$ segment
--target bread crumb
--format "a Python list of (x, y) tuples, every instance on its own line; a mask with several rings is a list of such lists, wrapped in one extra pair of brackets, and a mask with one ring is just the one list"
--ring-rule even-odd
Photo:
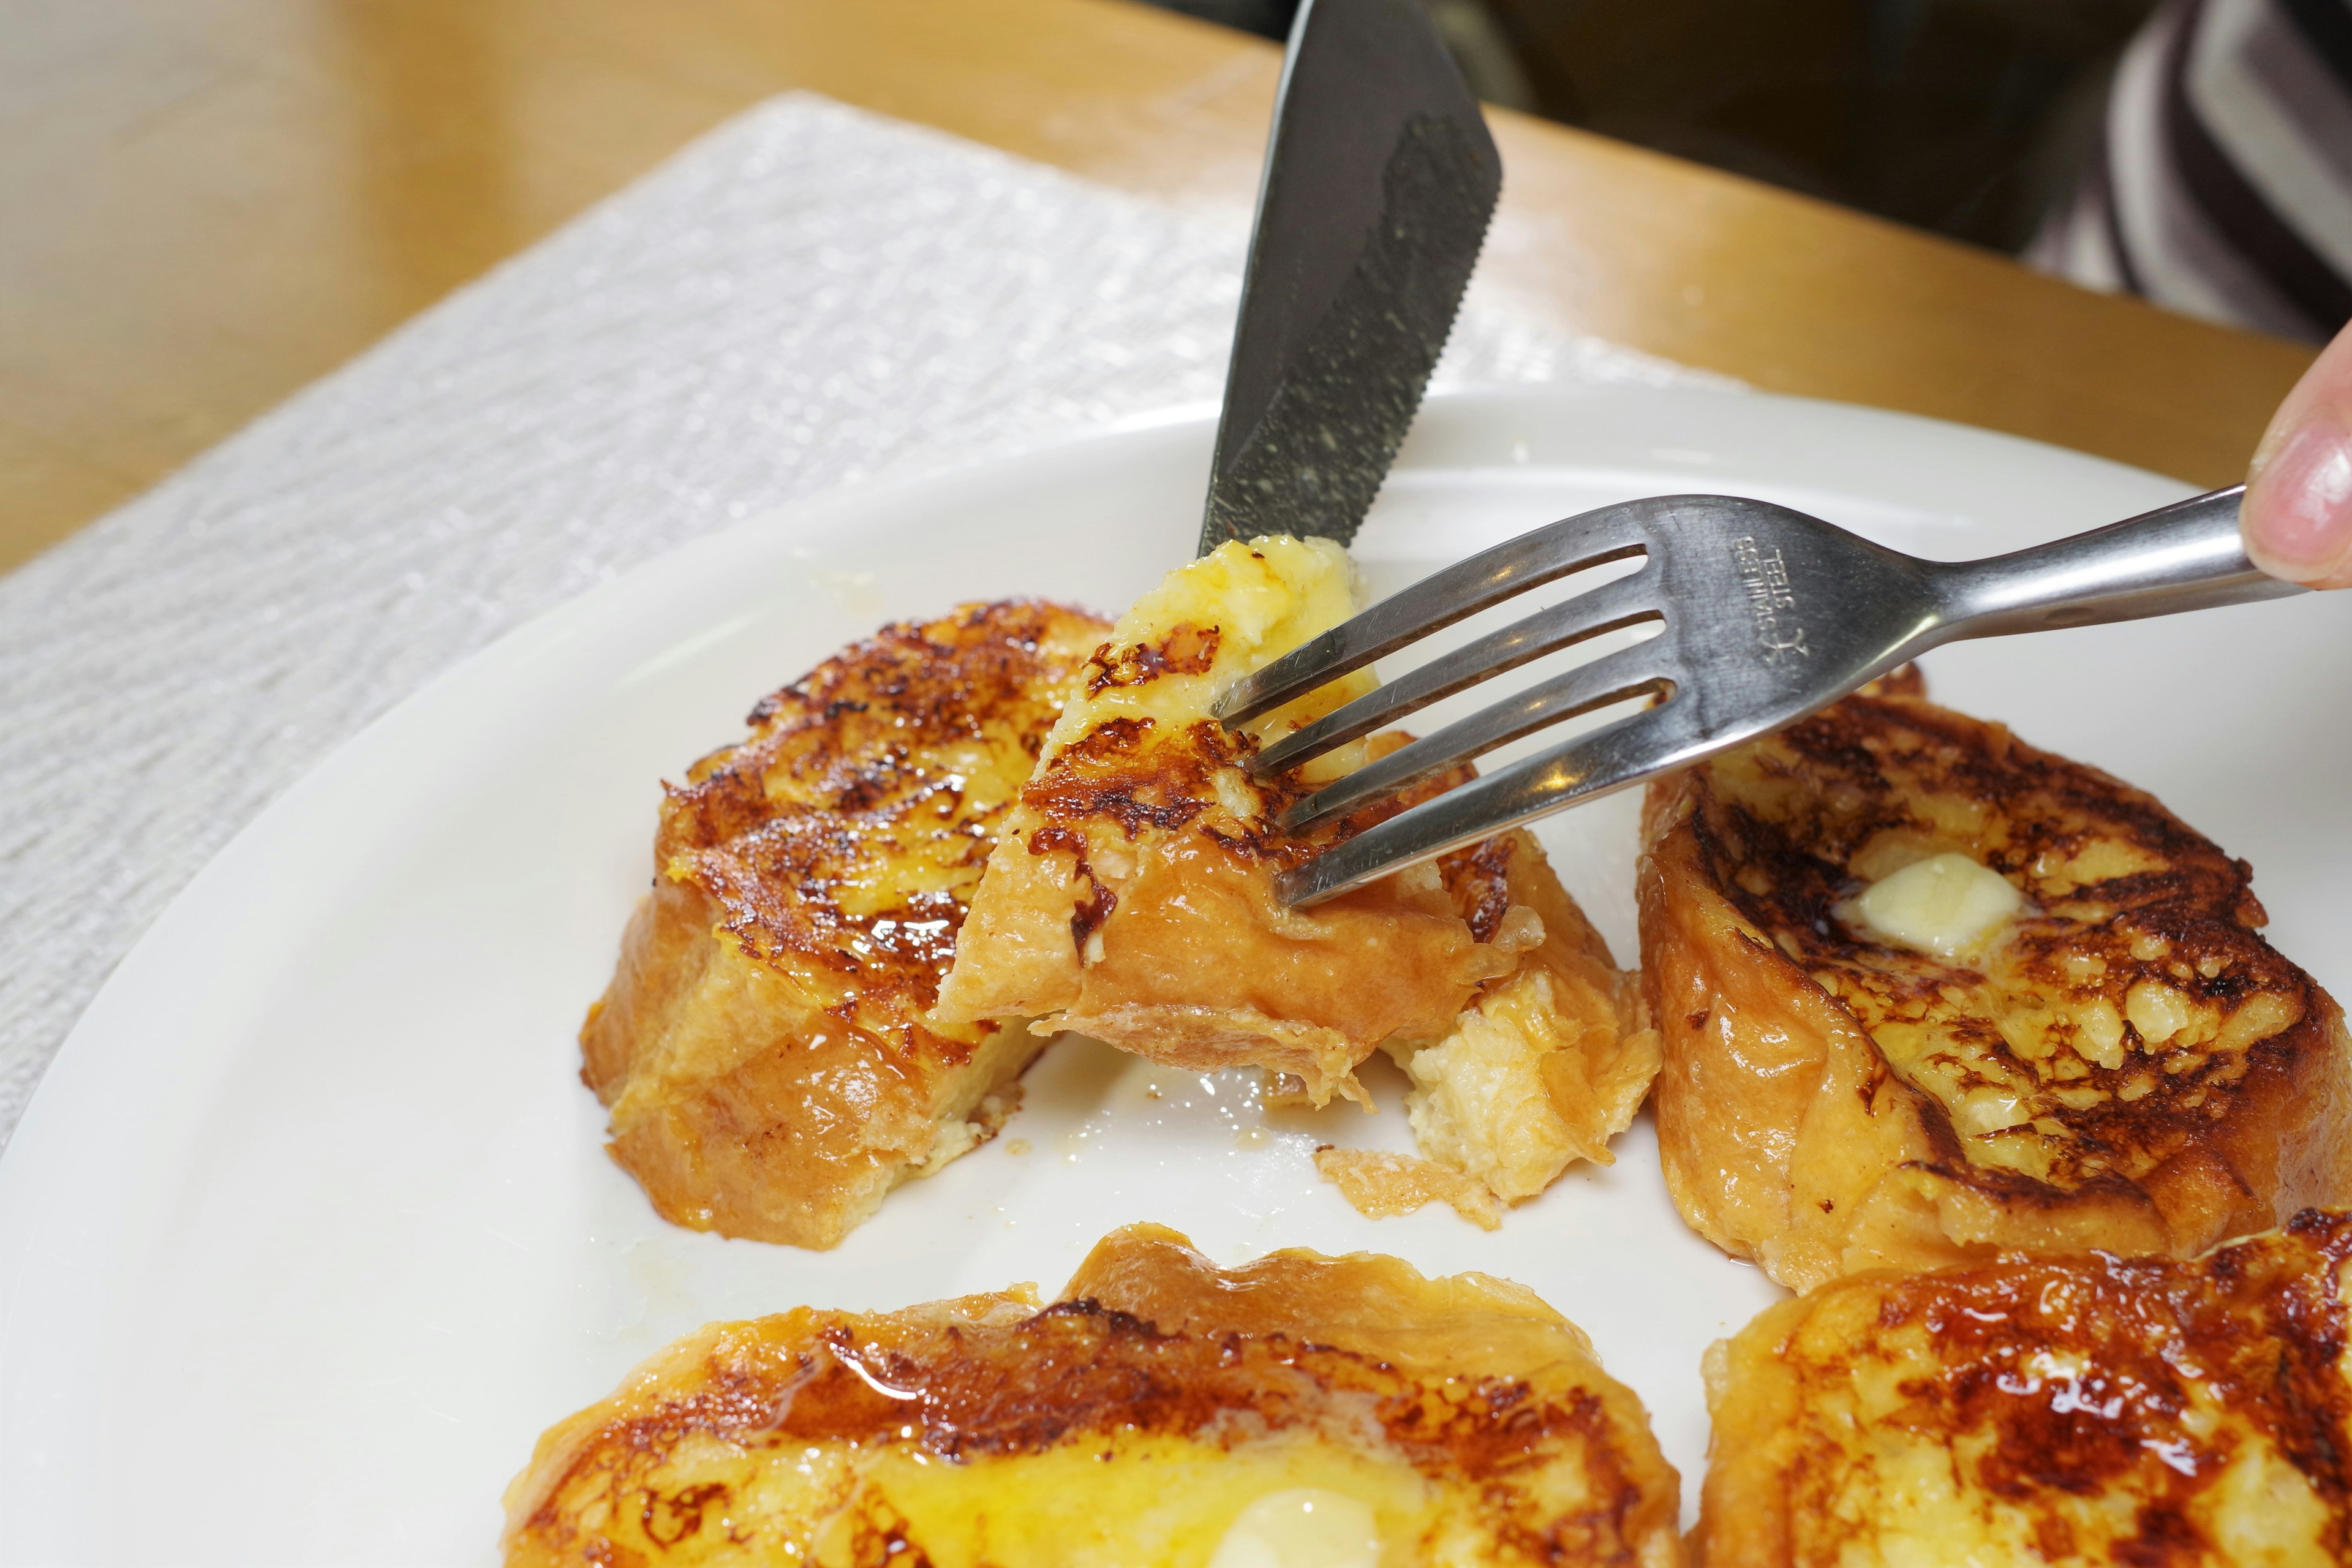
[(1499, 1228), (1500, 1205), (1483, 1183), (1433, 1162), (1411, 1155), (1322, 1145), (1312, 1157), (1319, 1173), (1339, 1187), (1343, 1196), (1362, 1215), (1376, 1219), (1412, 1213), (1433, 1200), (1446, 1203), (1465, 1219), (1490, 1232)]

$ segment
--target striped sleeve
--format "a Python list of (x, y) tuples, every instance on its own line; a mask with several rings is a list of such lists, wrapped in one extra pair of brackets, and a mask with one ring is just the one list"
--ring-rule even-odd
[(2190, 315), (2315, 342), (2326, 340), (2352, 316), (2352, 0), (2168, 0), (2124, 56), (2108, 104), (2100, 148), (2074, 191), (2045, 223), (2026, 257), (2033, 264), (2096, 288), (2131, 291)]

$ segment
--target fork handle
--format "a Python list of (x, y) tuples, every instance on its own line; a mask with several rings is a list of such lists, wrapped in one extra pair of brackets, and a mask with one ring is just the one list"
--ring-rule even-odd
[(2200, 495), (2145, 514), (2033, 548), (1979, 561), (1937, 564), (1934, 574), (1945, 610), (1935, 642), (2123, 621), (2189, 610), (2276, 598), (2308, 591), (2305, 586), (2268, 575), (2247, 559), (2237, 522), (2243, 485)]

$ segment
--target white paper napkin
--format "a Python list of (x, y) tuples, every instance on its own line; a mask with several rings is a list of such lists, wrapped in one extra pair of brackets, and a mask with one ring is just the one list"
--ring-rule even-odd
[[(530, 616), (687, 540), (843, 482), (1044, 444), (1172, 405), (1213, 403), (1222, 384), (1245, 236), (929, 131), (796, 94), (750, 110), (535, 247), (457, 293), (169, 479), (0, 582), (0, 1139), (12, 1131), (42, 1069), (115, 963), (201, 865), (280, 790), (346, 737), (431, 677)], [(1542, 331), (1479, 306), (1475, 289), (1438, 375), (1448, 383), (1685, 380), (1694, 374), (1600, 341)]]

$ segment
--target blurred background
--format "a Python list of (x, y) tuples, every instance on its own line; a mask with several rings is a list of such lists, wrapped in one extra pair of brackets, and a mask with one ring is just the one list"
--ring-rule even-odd
[[(1893, 407), (2011, 431), (2219, 484), (2240, 471), (2273, 406), (2352, 303), (2352, 0), (1423, 0), (1476, 93), (1494, 104), (1509, 178), (1480, 275), (1500, 308), (1770, 390)], [(775, 95), (801, 90), (990, 147), (1239, 233), (1247, 222), (1294, 0), (0, 0), (0, 569), (33, 555), (714, 131)], [(2203, 135), (2200, 167), (2171, 158), (2184, 125)], [(2169, 46), (2196, 19), (2211, 58)]]
[[(1428, 0), (1472, 88), (1485, 100), (2011, 254), (2024, 249), (2095, 151), (2107, 87), (2125, 46), (2155, 9), (2155, 0)], [(1156, 0), (1166, 8), (1275, 38), (1286, 36), (1297, 0)]]

